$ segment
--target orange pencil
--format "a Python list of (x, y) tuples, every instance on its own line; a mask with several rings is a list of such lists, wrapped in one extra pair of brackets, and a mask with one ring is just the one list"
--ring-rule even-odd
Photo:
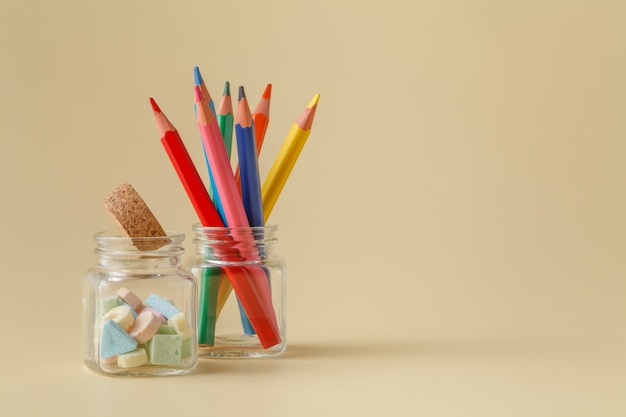
[(260, 153), (269, 122), (269, 118), (271, 95), (272, 84), (267, 84), (263, 94), (252, 114), (252, 118), (254, 123), (256, 136), (256, 145), (257, 155), (261, 154)]

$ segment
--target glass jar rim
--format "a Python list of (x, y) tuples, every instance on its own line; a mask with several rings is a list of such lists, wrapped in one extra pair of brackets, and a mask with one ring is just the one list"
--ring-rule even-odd
[(193, 241), (196, 245), (213, 245), (213, 244), (230, 246), (233, 245), (238, 245), (240, 249), (245, 247), (256, 248), (260, 245), (272, 245), (277, 242), (276, 233), (278, 226), (274, 224), (265, 226), (243, 227), (221, 227), (205, 226), (197, 223), (192, 226), (195, 233)]
[(266, 232), (275, 233), (278, 229), (278, 225), (274, 224), (270, 224), (263, 226), (239, 227), (231, 227), (225, 226), (221, 227), (211, 226), (204, 226), (199, 223), (194, 223), (191, 228), (196, 232), (204, 233), (217, 232), (232, 231), (236, 232), (241, 231), (247, 231), (260, 232), (264, 231)]
[(110, 244), (133, 242), (140, 242), (147, 243), (162, 240), (165, 238), (170, 240), (170, 244), (177, 244), (182, 242), (185, 238), (185, 234), (181, 232), (166, 230), (166, 236), (155, 236), (133, 237), (124, 236), (116, 230), (99, 231), (93, 235), (94, 240), (99, 243), (112, 243)]
[(167, 236), (128, 237), (123, 235), (118, 231), (102, 231), (94, 234), (94, 239), (96, 243), (95, 253), (99, 255), (116, 256), (127, 255), (132, 257), (138, 254), (145, 256), (175, 256), (183, 253), (182, 243), (185, 237), (184, 233), (173, 231), (165, 231)]

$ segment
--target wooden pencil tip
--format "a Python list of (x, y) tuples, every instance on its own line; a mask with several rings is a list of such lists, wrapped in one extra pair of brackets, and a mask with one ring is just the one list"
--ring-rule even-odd
[(243, 86), (240, 86), (239, 89), (239, 93), (238, 100), (241, 101), (241, 100), (246, 98), (245, 91)]
[(262, 96), (263, 98), (268, 99), (270, 98), (271, 94), (272, 84), (270, 83), (268, 83), (266, 87)]
[(226, 81), (225, 83), (223, 95), (230, 95), (230, 85), (229, 81)]
[(305, 109), (296, 122), (299, 127), (304, 130), (310, 130), (314, 119), (317, 108), (317, 106), (319, 99), (319, 94), (316, 94)]
[(198, 123), (202, 123), (203, 125), (208, 126), (215, 120), (215, 113), (210, 107), (208, 100), (203, 96), (201, 86), (194, 86), (195, 101), (196, 109), (196, 119)]
[(200, 87), (198, 85), (194, 86), (195, 103), (198, 103), (202, 101), (202, 95)]
[(195, 85), (199, 86), (200, 85), (203, 83), (203, 80), (199, 69), (196, 65), (196, 67), (194, 67), (194, 81)]
[(161, 110), (153, 98), (148, 99), (150, 100), (151, 105), (154, 112), (161, 113)]

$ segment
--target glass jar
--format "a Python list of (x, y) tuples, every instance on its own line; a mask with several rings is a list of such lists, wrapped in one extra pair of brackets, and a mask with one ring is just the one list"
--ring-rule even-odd
[(284, 260), (274, 252), (277, 226), (232, 228), (224, 227), (206, 227), (197, 224), (192, 227), (195, 234), (196, 255), (192, 260), (191, 270), (199, 282), (198, 348), (200, 357), (217, 358), (270, 357), (279, 355), (286, 349), (285, 332), (286, 319), (285, 314), (286, 302), (285, 298), (286, 272)]
[(97, 264), (89, 269), (82, 283), (82, 295), (84, 346), (84, 361), (87, 367), (101, 374), (120, 376), (148, 376), (182, 374), (193, 370), (197, 365), (197, 337), (196, 328), (197, 306), (197, 286), (194, 276), (181, 265), (183, 233), (168, 232), (166, 237), (127, 238), (116, 232), (102, 232), (94, 235), (96, 244)]

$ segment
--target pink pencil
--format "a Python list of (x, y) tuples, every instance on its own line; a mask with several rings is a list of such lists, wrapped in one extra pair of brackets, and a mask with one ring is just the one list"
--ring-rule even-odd
[(214, 175), (217, 189), (223, 204), (228, 227), (249, 227), (244, 207), (240, 197), (227, 153), (220, 132), (216, 117), (210, 109), (207, 103), (203, 98), (200, 88), (196, 86), (194, 89), (196, 100), (197, 118), (198, 126), (212, 170), (216, 171)]
[[(243, 242), (238, 247), (240, 254), (250, 260), (258, 260), (259, 256), (252, 233), (246, 231), (249, 226), (243, 203), (240, 196), (221, 134), (218, 126), (217, 119), (202, 96), (200, 88), (196, 85), (195, 91), (198, 126), (222, 204), (228, 227), (242, 229), (233, 229), (233, 239)], [(263, 345), (267, 345), (263, 339), (268, 338), (275, 344), (279, 334), (275, 313), (272, 306), (270, 289), (264, 271), (259, 267), (251, 266), (248, 270), (250, 274), (251, 284), (257, 289), (265, 316), (262, 321), (270, 328), (259, 328), (254, 321), (255, 312), (246, 307), (247, 299), (239, 297)]]

